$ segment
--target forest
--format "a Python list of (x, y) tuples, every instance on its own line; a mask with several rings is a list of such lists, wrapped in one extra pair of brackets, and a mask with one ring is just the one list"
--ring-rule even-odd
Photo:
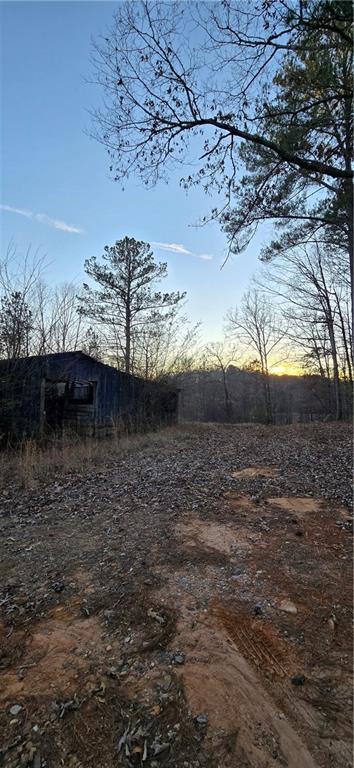
[(276, 265), (266, 266), (237, 306), (229, 309), (224, 317), (224, 336), (219, 342), (201, 343), (202, 323), (192, 324), (188, 317), (186, 292), (164, 293), (160, 284), (167, 273), (167, 264), (156, 261), (148, 244), (127, 237), (106, 248), (101, 262), (93, 257), (85, 263), (92, 284), (76, 285), (68, 282), (54, 287), (43, 281), (43, 261), (29, 251), (24, 262), (18, 258), (13, 244), (0, 265), (0, 342), (1, 358), (11, 360), (28, 356), (80, 350), (125, 372), (151, 380), (171, 383), (180, 389), (180, 416), (182, 420), (279, 423), (351, 418), (352, 368), (352, 342), (348, 276), (341, 261), (342, 271), (332, 264), (330, 256), (322, 256), (318, 250), (298, 252), (289, 259), (277, 257)]

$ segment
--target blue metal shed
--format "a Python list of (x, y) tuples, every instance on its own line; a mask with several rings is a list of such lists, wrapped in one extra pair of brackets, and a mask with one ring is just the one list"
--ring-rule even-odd
[(129, 375), (99, 361), (80, 351), (74, 351), (0, 362), (0, 433), (8, 435), (37, 437), (53, 432), (63, 431), (95, 436), (108, 435), (118, 426), (124, 425), (132, 429), (151, 428), (176, 422), (178, 407), (178, 390), (158, 382), (152, 382)]

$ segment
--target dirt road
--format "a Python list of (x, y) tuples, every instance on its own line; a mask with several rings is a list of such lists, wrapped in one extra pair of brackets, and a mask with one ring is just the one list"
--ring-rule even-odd
[(350, 475), (351, 431), (348, 425), (332, 424), (284, 427), (192, 425), (151, 436), (141, 445), (108, 457), (105, 464), (61, 475), (31, 490), (19, 491), (14, 481), (0, 492), (2, 548), (0, 723), (3, 766), (43, 768), (111, 768), (115, 766), (241, 768), (348, 768), (351, 764), (351, 570)]

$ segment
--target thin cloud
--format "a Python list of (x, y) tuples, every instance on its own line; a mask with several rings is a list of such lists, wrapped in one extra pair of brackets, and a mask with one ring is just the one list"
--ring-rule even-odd
[(34, 220), (38, 222), (59, 230), (71, 233), (83, 234), (84, 230), (80, 228), (70, 225), (59, 219), (50, 218), (46, 213), (37, 213), (24, 209), (16, 208), (11, 206), (0, 204), (0, 209), (13, 213), (15, 213)]
[(34, 214), (34, 218), (41, 223), (45, 223), (49, 226), (62, 231), (74, 233), (79, 233), (77, 234), (83, 233), (83, 229), (70, 225), (63, 221), (58, 219), (54, 219), (50, 217), (46, 214)]
[(200, 254), (194, 253), (187, 249), (184, 245), (175, 243), (153, 242), (152, 241), (151, 245), (161, 250), (167, 251), (167, 252), (185, 255), (191, 256), (199, 259), (209, 261), (213, 259), (213, 256), (208, 254)]
[(193, 255), (192, 252), (185, 248), (182, 244), (170, 243), (156, 242), (152, 242), (151, 245), (160, 249), (163, 250), (180, 254), (189, 255)]
[(24, 216), (28, 218), (32, 218), (33, 216), (32, 212), (24, 209), (21, 209), (5, 205), (0, 204), (0, 208), (3, 210), (18, 214)]

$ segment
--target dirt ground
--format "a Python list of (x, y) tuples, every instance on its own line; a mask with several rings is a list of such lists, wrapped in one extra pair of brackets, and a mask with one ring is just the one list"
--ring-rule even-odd
[(11, 482), (0, 491), (1, 559), (0, 762), (7, 767), (57, 768), (122, 767), (229, 768), (346, 768), (351, 766), (352, 557), (351, 514), (351, 429), (348, 425), (326, 424), (288, 427), (189, 425), (152, 437), (145, 445), (107, 458), (107, 465), (63, 474), (24, 492)]

